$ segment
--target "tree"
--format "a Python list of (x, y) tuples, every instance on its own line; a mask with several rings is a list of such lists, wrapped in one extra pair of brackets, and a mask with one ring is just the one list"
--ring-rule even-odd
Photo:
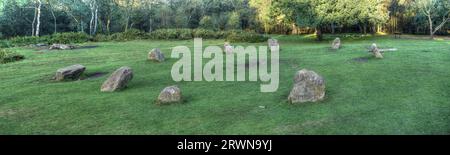
[(36, 10), (36, 15), (37, 13), (36, 18), (37, 22), (36, 26), (36, 30), (34, 34), (34, 35), (39, 37), (40, 30), (41, 20), (40, 21), (41, 15), (41, 8), (42, 4), (41, 0), (36, 0), (37, 5)]
[(226, 28), (229, 29), (240, 29), (240, 20), (239, 16), (240, 17), (238, 13), (236, 12), (232, 12), (230, 16), (229, 14), (229, 18), (227, 22)]
[(209, 29), (213, 29), (214, 27), (210, 16), (205, 16), (201, 19), (200, 23), (200, 27), (202, 28)]
[[(430, 37), (432, 39), (434, 39), (434, 34), (443, 27), (446, 23), (450, 21), (450, 2), (447, 0), (418, 0), (416, 3), (421, 12), (426, 16), (428, 20)], [(434, 27), (434, 23), (438, 24), (436, 25), (438, 26)], [(439, 21), (435, 18), (441, 19), (441, 21)]]
[(91, 35), (95, 35), (97, 30), (98, 18), (98, 8), (97, 1), (95, 0), (89, 0), (85, 2), (88, 3), (90, 8), (91, 14), (91, 18), (89, 26), (89, 34)]

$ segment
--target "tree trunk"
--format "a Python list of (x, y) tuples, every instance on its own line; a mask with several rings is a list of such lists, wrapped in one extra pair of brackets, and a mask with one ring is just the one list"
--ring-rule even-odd
[(367, 25), (365, 24), (364, 23), (363, 28), (364, 34), (367, 34)]
[(335, 26), (333, 22), (331, 25), (331, 28), (332, 34), (335, 34)]
[(41, 9), (41, 4), (42, 6), (41, 0), (37, 0), (38, 2), (37, 16), (37, 20), (36, 31), (35, 35), (39, 37), (40, 27), (40, 23)]
[(36, 1), (35, 2), (35, 9), (34, 16), (32, 24), (32, 36), (35, 36), (35, 25), (37, 16), (37, 12)]
[(95, 1), (95, 19), (94, 26), (93, 35), (95, 35), (97, 31), (98, 23), (98, 6)]
[(108, 35), (110, 34), (110, 25), (111, 21), (110, 17), (108, 17), (106, 27)]
[(430, 29), (429, 27), (430, 33), (430, 39), (434, 39), (433, 27), (433, 23), (431, 17), (431, 15), (427, 15), (429, 21), (429, 25)]
[(153, 31), (152, 24), (152, 20), (153, 19), (149, 18), (149, 30), (147, 31), (152, 32)]
[(89, 34), (92, 35), (90, 36), (95, 35), (97, 27), (97, 23), (98, 17), (97, 15), (98, 11), (98, 7), (95, 0), (91, 2), (90, 5), (91, 14), (91, 18), (89, 26)]
[(317, 41), (322, 41), (323, 38), (322, 29), (320, 26), (316, 28), (316, 33)]
[(89, 24), (89, 35), (92, 35), (93, 33), (93, 26), (94, 16), (94, 12), (92, 7), (92, 3), (90, 7), (92, 8), (90, 8), (91, 12), (91, 18)]
[(53, 17), (54, 27), (54, 33), (58, 32), (57, 31), (57, 20), (53, 10), (53, 5), (52, 7), (51, 2), (48, 2), (48, 3), (50, 7), (50, 11)]

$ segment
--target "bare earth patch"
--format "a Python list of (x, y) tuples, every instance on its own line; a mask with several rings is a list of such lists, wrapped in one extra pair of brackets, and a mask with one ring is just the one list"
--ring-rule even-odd
[(105, 72), (95, 72), (93, 73), (89, 73), (85, 74), (85, 76), (79, 79), (82, 80), (87, 80), (99, 78), (109, 73)]

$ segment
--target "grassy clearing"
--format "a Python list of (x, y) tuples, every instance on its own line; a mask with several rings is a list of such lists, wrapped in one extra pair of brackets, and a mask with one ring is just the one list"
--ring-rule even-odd
[[(331, 37), (326, 41), (319, 43), (305, 37), (295, 36), (275, 36), (281, 43), (280, 64), (280, 87), (276, 93), (259, 93), (259, 82), (184, 82), (176, 83), (171, 79), (170, 70), (176, 60), (172, 59), (160, 64), (147, 61), (147, 54), (150, 49), (158, 47), (169, 57), (172, 47), (182, 45), (193, 46), (193, 41), (148, 41), (89, 43), (100, 47), (69, 51), (49, 52), (23, 48), (17, 48), (18, 52), (25, 55), (26, 59), (22, 61), (0, 65), (0, 134), (450, 134), (450, 40), (431, 40), (394, 39), (385, 37), (343, 38), (343, 49), (335, 53), (330, 50)], [(100, 93), (100, 86), (107, 76), (87, 80), (61, 83), (49, 81), (56, 69), (78, 63), (87, 66), (86, 74), (101, 72), (111, 73), (120, 66), (130, 66), (136, 73), (127, 90), (115, 93)], [(304, 68), (314, 70), (326, 79), (327, 92), (326, 99), (320, 103), (297, 105), (288, 105), (286, 100), (293, 83), (292, 79), (295, 72)], [(156, 106), (153, 101), (164, 87), (178, 83), (188, 103), (166, 106)], [(374, 42), (381, 48), (398, 48), (398, 51), (385, 53), (382, 60), (369, 59), (365, 62), (357, 62), (352, 59), (370, 57), (366, 49)], [(216, 45), (223, 46), (223, 40), (206, 40), (203, 45)], [(267, 45), (265, 43), (249, 45)], [(266, 109), (258, 108), (265, 105)]]

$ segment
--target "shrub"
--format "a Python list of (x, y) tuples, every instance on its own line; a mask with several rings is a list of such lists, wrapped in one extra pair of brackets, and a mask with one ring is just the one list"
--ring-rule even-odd
[(198, 38), (211, 39), (218, 38), (220, 37), (218, 32), (206, 29), (194, 29), (193, 32), (193, 37)]
[(0, 49), (0, 63), (2, 64), (12, 62), (19, 61), (25, 58), (24, 55), (19, 54), (11, 51), (7, 49)]
[(119, 41), (126, 41), (139, 39), (143, 39), (144, 37), (144, 33), (139, 30), (135, 29), (131, 29), (124, 32), (115, 33), (110, 36), (111, 41), (112, 40)]
[(0, 40), (0, 48), (7, 48), (11, 47), (11, 45), (10, 41), (6, 40)]
[(102, 34), (99, 34), (95, 35), (92, 39), (92, 41), (97, 42), (104, 42), (109, 41), (111, 40), (111, 36)]
[(51, 44), (56, 43), (65, 44), (76, 43), (80, 43), (87, 42), (90, 40), (90, 36), (87, 34), (83, 32), (68, 32), (64, 33), (56, 33), (52, 35), (51, 36), (50, 42), (47, 42)]
[(178, 39), (178, 37), (177, 30), (175, 29), (161, 29), (154, 31), (149, 34), (151, 39)]
[(50, 37), (48, 36), (43, 36), (39, 37), (33, 36), (25, 36), (21, 37), (15, 37), (10, 40), (11, 45), (14, 46), (23, 46), (32, 44), (45, 43), (50, 43)]
[(227, 32), (229, 33), (226, 38), (227, 41), (234, 42), (245, 42), (254, 43), (267, 41), (269, 39), (267, 36), (260, 34), (259, 34), (252, 32), (247, 32), (241, 31), (243, 32)]
[(219, 31), (215, 31), (207, 29), (203, 29), (199, 28), (201, 29), (160, 29), (153, 32), (147, 34), (149, 39), (178, 39), (182, 40), (195, 38), (212, 39), (226, 38), (229, 41), (250, 42), (254, 43), (255, 42), (262, 42), (267, 41), (268, 37), (258, 34), (254, 32), (248, 32), (240, 30)]
[(179, 29), (175, 30), (177, 31), (177, 39), (183, 39), (181, 40), (186, 39), (192, 39), (193, 37), (193, 33), (192, 29)]
[(48, 44), (59, 43), (63, 44), (76, 43), (81, 43), (89, 41), (90, 37), (90, 36), (85, 33), (81, 32), (67, 32), (65, 33), (56, 33), (52, 35), (42, 36), (38, 37), (34, 36), (15, 37), (10, 40), (10, 45), (15, 46), (23, 46), (33, 44), (44, 43)]

